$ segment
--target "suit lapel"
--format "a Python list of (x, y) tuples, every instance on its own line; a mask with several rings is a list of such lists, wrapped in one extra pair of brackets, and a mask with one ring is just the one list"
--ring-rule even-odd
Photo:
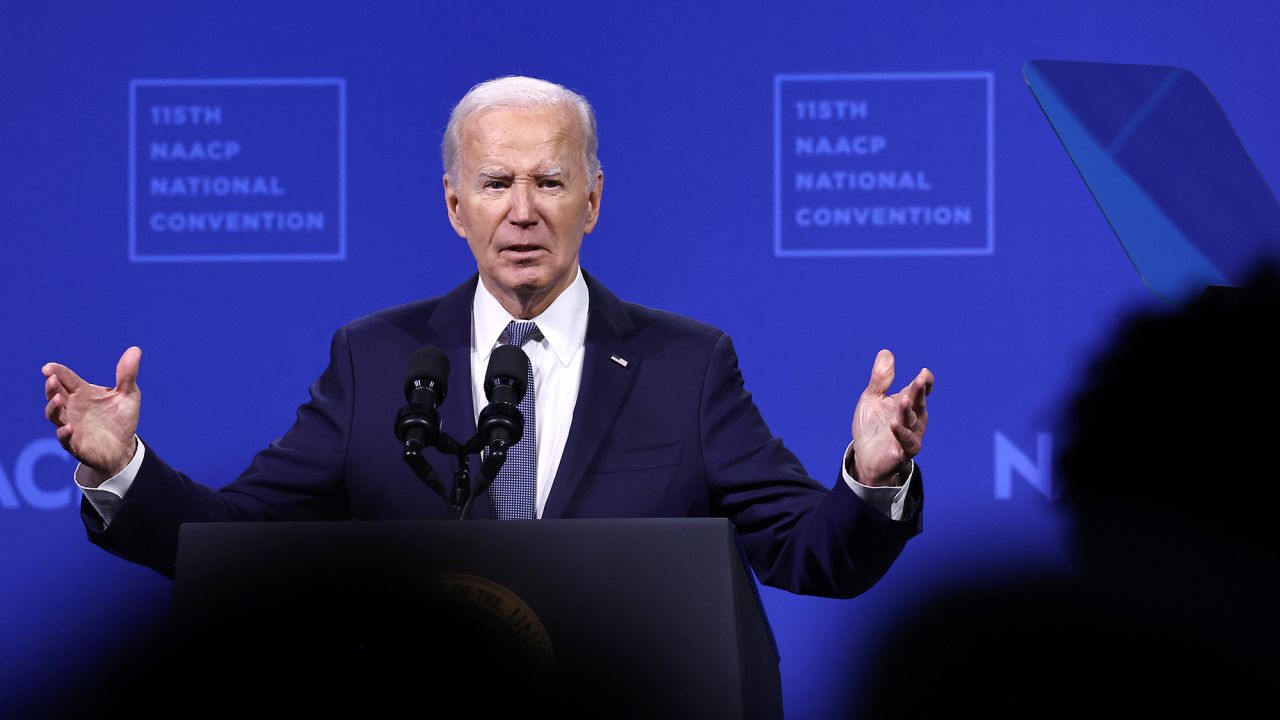
[[(589, 291), (589, 318), (584, 350), (583, 372), (568, 439), (543, 514), (543, 518), (563, 517), (584, 473), (607, 435), (623, 404), (640, 365), (640, 356), (623, 341), (632, 330), (632, 324), (620, 301), (584, 271)], [(624, 359), (624, 366), (613, 358)]]

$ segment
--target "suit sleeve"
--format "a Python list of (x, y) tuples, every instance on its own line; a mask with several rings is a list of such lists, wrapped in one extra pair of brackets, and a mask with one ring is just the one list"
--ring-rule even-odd
[(188, 522), (346, 519), (349, 515), (343, 476), (353, 411), (352, 396), (353, 374), (346, 329), (340, 329), (332, 340), (328, 367), (310, 389), (310, 400), (298, 408), (296, 420), (287, 433), (255, 456), (245, 473), (221, 490), (213, 490), (190, 479), (164, 462), (153, 447), (149, 447), (137, 476), (109, 526), (104, 528), (100, 516), (83, 500), (81, 512), (90, 541), (113, 553), (154, 569), (168, 577), (174, 574), (179, 526)]
[(763, 583), (793, 592), (831, 597), (851, 597), (865, 591), (886, 572), (908, 539), (921, 531), (922, 477), (914, 479), (908, 512), (897, 522), (859, 499), (843, 480), (839, 468), (830, 491), (810, 477), (797, 458), (769, 430), (745, 387), (731, 340), (723, 333), (716, 341), (708, 363), (701, 401), (699, 434), (710, 487), (713, 512), (729, 518), (737, 528), (744, 549), (758, 577)]

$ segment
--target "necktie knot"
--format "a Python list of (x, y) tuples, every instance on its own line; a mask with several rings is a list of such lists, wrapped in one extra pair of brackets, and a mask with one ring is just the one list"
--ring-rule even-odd
[(535, 322), (531, 321), (512, 321), (506, 328), (507, 343), (516, 347), (522, 347), (528, 339), (537, 339), (541, 336), (539, 331)]

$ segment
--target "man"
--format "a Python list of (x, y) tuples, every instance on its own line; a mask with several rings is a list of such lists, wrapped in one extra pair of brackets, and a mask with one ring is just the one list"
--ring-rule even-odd
[[(474, 507), (474, 517), (726, 516), (734, 522), (754, 568), (762, 581), (797, 592), (850, 597), (876, 581), (919, 527), (922, 497), (914, 462), (927, 424), (926, 399), (933, 375), (925, 369), (901, 393), (885, 396), (893, 378), (893, 357), (882, 350), (855, 413), (841, 478), (830, 493), (807, 476), (796, 458), (771, 437), (744, 387), (731, 343), (722, 332), (681, 317), (621, 302), (578, 268), (581, 243), (598, 221), (603, 188), (593, 113), (583, 97), (546, 81), (515, 77), (478, 84), (454, 108), (443, 143), (445, 201), (450, 221), (476, 257), (478, 275), (443, 297), (377, 312), (336, 332), (329, 364), (288, 434), (257, 455), (242, 477), (216, 492), (190, 481), (136, 439), (140, 399), (136, 381), (141, 351), (130, 347), (119, 361), (115, 388), (92, 386), (63, 365), (45, 365), (48, 416), (61, 442), (82, 463), (76, 477), (86, 496), (82, 511), (92, 542), (171, 575), (179, 523), (196, 521), (292, 519), (420, 519), (448, 517), (447, 506), (405, 468), (389, 425), (400, 404), (405, 360), (420, 346), (438, 346), (456, 368), (442, 413), (445, 431), (469, 438), (483, 403), (482, 379), (490, 352), (501, 343), (521, 344), (531, 358), (534, 393), (526, 435), (510, 454), (525, 457), (526, 482), (501, 475)], [(454, 460), (431, 454), (434, 473), (450, 478)]]

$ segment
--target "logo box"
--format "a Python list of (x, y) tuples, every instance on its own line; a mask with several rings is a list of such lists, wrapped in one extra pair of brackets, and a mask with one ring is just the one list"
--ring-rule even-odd
[(129, 260), (136, 262), (338, 261), (346, 258), (346, 85), (342, 78), (206, 78), (202, 79), (133, 79), (129, 88)]
[(994, 78), (991, 72), (935, 72), (931, 73), (786, 74), (775, 75), (774, 106), (774, 252), (777, 257), (926, 256), (991, 255), (994, 251)]

